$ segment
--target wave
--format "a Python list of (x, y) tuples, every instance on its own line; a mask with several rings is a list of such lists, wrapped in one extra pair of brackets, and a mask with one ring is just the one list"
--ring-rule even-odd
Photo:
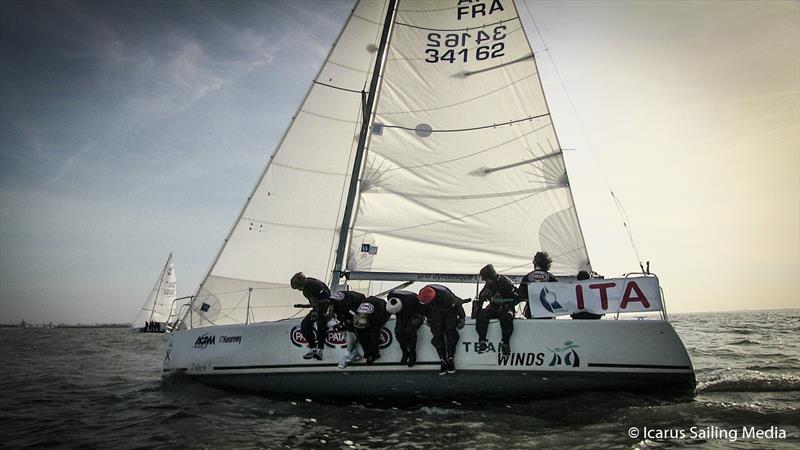
[(759, 342), (748, 339), (743, 339), (736, 341), (729, 344), (730, 345), (757, 345), (761, 344)]
[(743, 375), (745, 376), (734, 377), (730, 376), (716, 380), (703, 382), (699, 382), (697, 388), (697, 392), (779, 392), (800, 391), (800, 377), (789, 375)]

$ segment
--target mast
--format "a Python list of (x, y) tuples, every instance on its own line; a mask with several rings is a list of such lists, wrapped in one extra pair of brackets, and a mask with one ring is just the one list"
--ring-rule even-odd
[(361, 169), (365, 147), (374, 107), (379, 80), (381, 76), (382, 67), (386, 56), (387, 45), (394, 20), (397, 0), (389, 0), (377, 56), (368, 93), (362, 92), (362, 123), (353, 166), (345, 209), (340, 229), (338, 245), (330, 286), (332, 290), (337, 286), (343, 272), (342, 268), (348, 245), (348, 237)]

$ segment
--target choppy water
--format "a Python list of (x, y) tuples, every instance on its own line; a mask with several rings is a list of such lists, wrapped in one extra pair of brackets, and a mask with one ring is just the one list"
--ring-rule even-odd
[[(682, 446), (705, 448), (799, 448), (800, 440), (800, 310), (784, 311), (674, 315), (673, 322), (691, 355), (699, 384), (695, 397), (671, 398), (624, 393), (588, 393), (553, 399), (518, 402), (447, 403), (397, 407), (364, 403), (332, 404), (310, 399), (275, 399), (214, 389), (181, 379), (162, 382), (159, 375), (162, 341), (158, 335), (129, 334), (125, 329), (0, 329), (0, 447), (165, 448), (528, 448), (660, 448)], [(780, 435), (782, 429), (786, 439), (743, 436), (750, 428)], [(665, 436), (642, 439), (644, 426)], [(631, 426), (639, 432), (637, 439), (628, 436)]]

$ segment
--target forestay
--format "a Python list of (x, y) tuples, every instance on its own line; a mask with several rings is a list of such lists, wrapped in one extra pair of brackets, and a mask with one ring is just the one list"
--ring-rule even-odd
[(548, 251), (554, 259), (552, 272), (573, 275), (580, 270), (591, 270), (574, 206), (562, 154), (544, 96), (532, 52), (513, 1), (401, 0), (398, 7), (364, 169), (347, 269), (355, 271), (476, 273), (481, 266), (491, 262), (499, 272), (518, 273), (531, 269), (531, 256), (538, 250)]

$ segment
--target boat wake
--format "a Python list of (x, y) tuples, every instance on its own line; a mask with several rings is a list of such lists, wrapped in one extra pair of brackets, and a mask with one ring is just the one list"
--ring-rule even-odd
[(781, 392), (800, 391), (800, 377), (793, 375), (765, 374), (758, 372), (750, 372), (740, 375), (728, 375), (712, 380), (698, 382), (697, 391), (700, 392)]

